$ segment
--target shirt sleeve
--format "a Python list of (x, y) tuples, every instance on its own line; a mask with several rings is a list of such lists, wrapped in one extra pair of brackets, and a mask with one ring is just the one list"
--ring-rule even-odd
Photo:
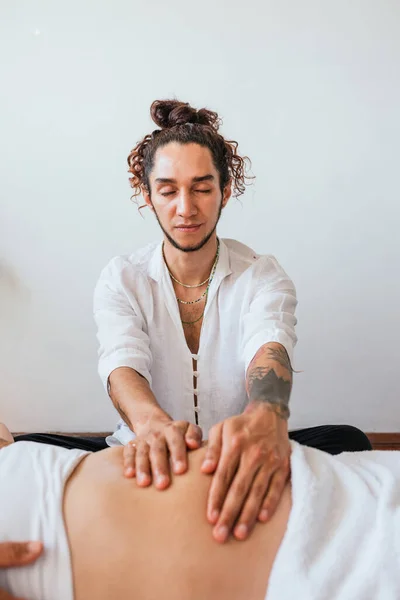
[(293, 366), (293, 352), (297, 339), (295, 332), (295, 326), (297, 322), (295, 311), (297, 304), (296, 291), (293, 283), (273, 256), (264, 256), (259, 259), (254, 267), (252, 295), (250, 299), (248, 310), (244, 317), (243, 342), (243, 354), (246, 372), (251, 361), (262, 345), (271, 342), (278, 342), (284, 346)]
[[(146, 332), (145, 321), (131, 288), (128, 294), (123, 284), (122, 275), (123, 267), (121, 263), (122, 259), (113, 259), (102, 272), (95, 288), (94, 297), (94, 317), (97, 327), (97, 338), (99, 342), (98, 357), (99, 355), (98, 371), (104, 387), (108, 392), (108, 378), (112, 371), (120, 367), (130, 367), (146, 378), (151, 387), (151, 376), (150, 372), (152, 360), (149, 337)], [(137, 273), (138, 278), (142, 277)]]

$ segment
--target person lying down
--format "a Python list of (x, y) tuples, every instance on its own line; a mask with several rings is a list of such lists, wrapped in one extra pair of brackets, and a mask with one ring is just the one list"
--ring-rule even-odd
[(223, 546), (213, 540), (205, 509), (211, 478), (199, 472), (205, 448), (190, 452), (188, 473), (175, 478), (170, 488), (161, 493), (153, 487), (141, 488), (122, 475), (122, 448), (112, 448), (93, 454), (30, 442), (8, 444), (0, 450), (0, 541), (41, 540), (45, 546), (42, 556), (30, 566), (0, 570), (0, 587), (13, 595), (31, 600), (107, 600), (119, 598), (178, 600), (358, 600), (399, 600), (400, 593), (400, 452), (345, 453), (335, 456), (291, 442), (291, 481), (287, 484), (277, 511), (268, 523), (257, 525), (251, 537), (243, 542), (232, 539)]

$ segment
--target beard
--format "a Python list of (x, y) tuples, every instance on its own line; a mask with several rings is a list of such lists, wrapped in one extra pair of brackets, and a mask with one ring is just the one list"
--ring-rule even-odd
[(194, 252), (199, 250), (205, 246), (208, 242), (214, 233), (221, 216), (222, 210), (222, 198), (221, 200), (216, 220), (210, 232), (206, 234), (202, 240), (196, 244), (192, 246), (182, 246), (167, 232), (163, 226), (153, 205), (153, 210), (159, 225), (167, 239), (173, 247), (183, 252)]

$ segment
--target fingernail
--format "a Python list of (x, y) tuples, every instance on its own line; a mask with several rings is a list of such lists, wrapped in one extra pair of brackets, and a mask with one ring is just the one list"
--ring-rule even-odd
[(259, 518), (262, 521), (266, 521), (268, 517), (268, 511), (266, 509), (262, 509), (260, 513)]
[(27, 545), (27, 552), (30, 553), (34, 553), (38, 552), (41, 548), (42, 545), (41, 542), (35, 541), (37, 542), (29, 542)]
[(138, 483), (143, 483), (145, 482), (147, 478), (146, 474), (142, 473), (139, 473), (137, 476)]
[(164, 475), (158, 475), (156, 479), (157, 486), (158, 485), (164, 485), (168, 480), (166, 476)]
[(215, 532), (219, 542), (225, 542), (228, 536), (228, 527), (224, 526), (220, 526), (222, 527), (217, 528)]
[(236, 536), (241, 539), (243, 539), (246, 537), (248, 533), (248, 529), (246, 525), (244, 524), (239, 524), (235, 529), (235, 536)]
[(215, 510), (212, 511), (210, 515), (211, 522), (214, 523), (218, 520), (219, 515), (219, 511), (215, 509)]
[(132, 467), (128, 467), (125, 471), (125, 475), (129, 477), (133, 476), (134, 472), (134, 469)]
[(202, 466), (203, 468), (208, 467), (206, 468), (211, 467), (214, 465), (214, 461), (210, 460), (212, 459), (207, 459), (203, 462)]
[(180, 473), (183, 469), (184, 470), (185, 465), (184, 464), (182, 461), (176, 461), (175, 464), (175, 471), (176, 473)]

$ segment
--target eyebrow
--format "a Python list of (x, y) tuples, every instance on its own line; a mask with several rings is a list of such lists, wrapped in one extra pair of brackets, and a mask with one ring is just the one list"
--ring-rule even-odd
[[(206, 175), (192, 178), (192, 182), (195, 183), (206, 181), (214, 181), (215, 177), (211, 174)], [(154, 183), (163, 184), (174, 184), (178, 182), (174, 179), (168, 178), (156, 178)]]

